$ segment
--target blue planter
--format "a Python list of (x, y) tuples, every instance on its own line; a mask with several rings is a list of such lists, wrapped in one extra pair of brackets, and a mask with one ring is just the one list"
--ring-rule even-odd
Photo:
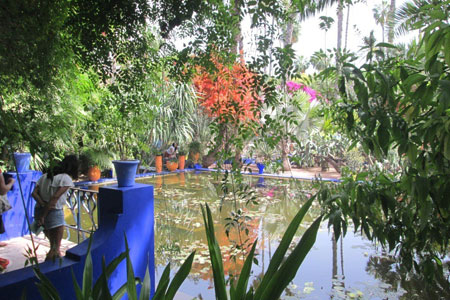
[(30, 153), (23, 153), (15, 152), (14, 154), (14, 158), (17, 169), (18, 172), (21, 173), (29, 171), (29, 167), (30, 163), (31, 155)]
[(253, 164), (255, 163), (255, 159), (249, 158), (244, 158), (243, 161), (244, 164)]
[(264, 183), (265, 178), (264, 177), (260, 177), (258, 178), (257, 187), (265, 187), (265, 181)]
[(140, 161), (138, 160), (129, 160), (131, 161), (123, 160), (119, 160), (115, 161), (112, 161), (114, 165), (117, 177), (118, 185), (120, 187), (130, 187), (134, 185), (135, 183), (135, 178), (137, 167)]
[(256, 164), (259, 170), (259, 174), (263, 174), (263, 172), (265, 165), (261, 163), (258, 163)]

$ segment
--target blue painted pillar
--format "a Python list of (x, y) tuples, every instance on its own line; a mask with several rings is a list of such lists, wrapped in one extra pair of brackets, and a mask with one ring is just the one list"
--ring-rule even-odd
[[(17, 178), (17, 173), (13, 172), (7, 172), (16, 180), (12, 189), (8, 192), (7, 196), (12, 208), (12, 209), (4, 213), (2, 216), (5, 226), (5, 233), (0, 235), (0, 241), (22, 236), (29, 233), (25, 215), (24, 205), (23, 204)], [(22, 192), (24, 198), (25, 208), (32, 223), (32, 218), (34, 213), (35, 200), (31, 196), (35, 183), (41, 176), (43, 172), (37, 171), (26, 171), (28, 172), (19, 173), (19, 177), (21, 182)]]
[[(98, 268), (95, 267), (94, 278), (98, 278), (101, 273), (101, 260), (104, 255), (107, 263), (116, 257), (125, 250), (125, 235), (126, 235), (130, 251), (130, 255), (135, 275), (143, 279), (145, 275), (146, 268), (149, 268), (151, 287), (151, 293), (153, 296), (155, 289), (154, 230), (154, 196), (153, 186), (142, 184), (136, 184), (131, 187), (106, 186), (99, 189), (98, 210), (98, 229), (94, 237), (94, 241), (102, 235), (102, 232), (107, 232), (107, 228), (114, 226), (115, 230), (109, 235), (107, 243), (104, 243), (105, 247), (101, 247), (92, 251), (93, 261), (97, 263)], [(126, 282), (126, 264), (124, 260), (111, 276), (109, 284), (112, 292), (113, 293)]]

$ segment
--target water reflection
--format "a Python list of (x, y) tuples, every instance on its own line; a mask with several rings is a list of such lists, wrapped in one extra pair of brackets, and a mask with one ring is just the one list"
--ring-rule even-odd
[[(220, 179), (210, 175), (187, 173), (179, 173), (173, 175), (149, 179), (144, 182), (155, 185), (155, 214), (156, 232), (155, 241), (157, 272), (159, 277), (167, 262), (178, 267), (192, 251), (196, 250), (196, 255), (190, 275), (179, 291), (187, 295), (186, 299), (197, 297), (204, 299), (214, 299), (213, 283), (208, 250), (200, 208), (200, 204), (208, 203), (213, 214), (216, 236), (222, 251), (226, 276), (238, 275), (243, 263), (243, 253), (236, 249), (236, 245), (241, 244), (245, 250), (258, 238), (258, 244), (255, 256), (260, 264), (253, 266), (251, 283), (256, 286), (259, 282), (287, 226), (304, 202), (314, 193), (315, 187), (309, 182), (290, 181), (260, 177), (249, 177), (245, 179), (257, 194), (259, 205), (245, 205), (245, 200), (239, 203), (243, 216), (248, 218), (246, 230), (239, 232), (232, 229), (226, 234), (226, 220), (233, 208), (234, 199), (232, 194), (225, 195), (225, 203), (221, 203)], [(415, 282), (397, 278), (398, 272), (393, 270), (387, 261), (381, 259), (382, 255), (374, 246), (359, 235), (348, 233), (346, 237), (336, 241), (323, 223), (320, 229), (315, 246), (306, 258), (297, 275), (284, 294), (282, 299), (412, 299), (411, 295), (418, 294), (424, 299), (435, 299), (433, 294), (423, 296), (419, 289), (410, 289)], [(299, 228), (291, 248), (297, 243), (306, 229), (320, 213), (320, 208), (315, 202)]]

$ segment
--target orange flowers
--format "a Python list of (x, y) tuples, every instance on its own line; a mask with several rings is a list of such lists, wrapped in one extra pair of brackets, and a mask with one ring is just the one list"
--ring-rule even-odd
[(217, 70), (213, 74), (209, 74), (204, 68), (198, 67), (197, 74), (194, 78), (194, 84), (197, 91), (200, 95), (199, 102), (209, 116), (217, 118), (219, 122), (229, 122), (236, 123), (240, 121), (246, 122), (250, 120), (256, 120), (260, 117), (257, 109), (262, 101), (256, 90), (256, 74), (248, 70), (243, 63), (235, 63), (230, 67), (225, 66), (217, 57), (213, 56), (211, 60), (214, 64)]

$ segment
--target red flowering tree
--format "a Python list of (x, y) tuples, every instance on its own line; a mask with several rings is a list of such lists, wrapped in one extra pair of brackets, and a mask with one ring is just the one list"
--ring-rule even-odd
[(217, 56), (212, 56), (211, 61), (216, 69), (209, 73), (204, 67), (197, 67), (197, 73), (193, 80), (196, 90), (199, 95), (199, 103), (205, 112), (218, 123), (219, 130), (218, 135), (220, 141), (203, 160), (203, 166), (207, 167), (214, 162), (216, 154), (224, 148), (231, 136), (236, 136), (242, 128), (246, 128), (250, 123), (259, 121), (259, 113), (258, 109), (262, 101), (258, 93), (257, 75), (249, 70), (247, 68), (243, 62), (236, 62), (230, 66), (225, 65)]

